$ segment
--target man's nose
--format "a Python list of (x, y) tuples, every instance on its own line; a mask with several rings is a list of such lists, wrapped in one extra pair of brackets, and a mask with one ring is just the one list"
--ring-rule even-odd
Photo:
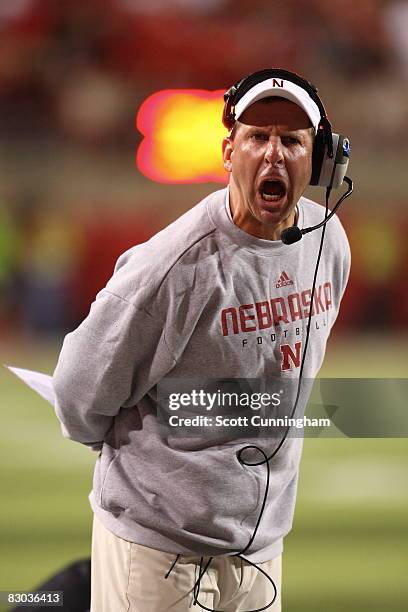
[(273, 137), (268, 141), (265, 153), (265, 160), (269, 163), (273, 165), (281, 165), (284, 159), (283, 154), (283, 150), (281, 141), (279, 137)]

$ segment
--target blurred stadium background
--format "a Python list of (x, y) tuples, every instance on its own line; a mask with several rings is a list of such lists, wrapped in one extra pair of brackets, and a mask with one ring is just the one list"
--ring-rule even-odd
[[(141, 138), (134, 125), (139, 105), (154, 92), (170, 88), (219, 90), (227, 87), (243, 75), (263, 67), (276, 66), (296, 70), (317, 84), (336, 130), (350, 137), (355, 194), (339, 213), (350, 237), (353, 256), (352, 276), (321, 375), (352, 377), (407, 377), (408, 248), (407, 178), (408, 2), (400, 0), (251, 0), (59, 0), (17, 0), (0, 2), (0, 362), (52, 372), (63, 335), (78, 324), (86, 314), (93, 298), (109, 277), (118, 254), (150, 236), (220, 185), (214, 183), (165, 185), (148, 180), (137, 169), (133, 160)], [(310, 440), (306, 441), (294, 529), (286, 542), (284, 596), (286, 612), (384, 612), (403, 612), (408, 606), (407, 440)], [(89, 554), (91, 515), (87, 500), (95, 456), (90, 451), (61, 438), (58, 424), (48, 406), (5, 370), (0, 373), (1, 428), (0, 433), (0, 590), (30, 588), (70, 561)], [(198, 143), (202, 134), (195, 132), (190, 137)], [(310, 192), (311, 197), (321, 200), (321, 194)]]

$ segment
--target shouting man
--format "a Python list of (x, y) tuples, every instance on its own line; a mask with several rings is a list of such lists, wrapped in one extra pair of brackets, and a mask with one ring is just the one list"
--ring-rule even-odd
[(314, 377), (322, 364), (327, 339), (337, 315), (349, 274), (350, 254), (346, 235), (337, 217), (301, 238), (303, 229), (321, 224), (328, 212), (302, 195), (309, 184), (333, 188), (342, 185), (348, 159), (348, 141), (333, 133), (315, 87), (289, 71), (269, 69), (248, 76), (226, 92), (223, 122), (230, 131), (223, 143), (223, 163), (230, 177), (228, 188), (214, 192), (144, 244), (138, 245), (121, 256), (106, 287), (98, 294), (86, 319), (76, 330), (66, 336), (54, 376), (58, 413), (65, 436), (99, 450), (90, 500), (94, 514), (92, 557), (92, 612), (184, 612), (198, 606), (206, 610), (231, 612), (281, 609), (281, 559), (284, 536), (291, 530), (302, 442), (300, 438), (285, 436), (271, 459), (268, 473), (258, 455), (252, 462), (241, 454), (238, 441), (212, 443), (202, 437), (179, 438), (165, 434), (158, 424), (158, 385), (167, 377), (174, 379), (253, 379)]

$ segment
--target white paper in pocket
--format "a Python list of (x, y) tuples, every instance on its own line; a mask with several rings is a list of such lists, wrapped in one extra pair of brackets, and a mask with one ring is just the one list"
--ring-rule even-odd
[(46, 400), (55, 408), (55, 394), (52, 380), (52, 376), (42, 373), (26, 369), (9, 366), (5, 366), (26, 384)]

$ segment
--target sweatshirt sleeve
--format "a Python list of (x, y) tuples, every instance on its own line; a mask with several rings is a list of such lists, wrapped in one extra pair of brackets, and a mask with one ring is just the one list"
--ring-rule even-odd
[(341, 226), (343, 237), (343, 242), (344, 246), (342, 251), (343, 255), (342, 262), (343, 265), (342, 270), (342, 278), (341, 295), (341, 299), (343, 298), (348, 282), (350, 274), (351, 264), (351, 252), (349, 242), (345, 231), (343, 227)]
[(92, 305), (88, 316), (77, 329), (66, 336), (53, 377), (56, 400), (56, 413), (62, 425), (63, 434), (74, 440), (96, 448), (101, 445), (121, 408), (134, 406), (173, 366), (175, 362), (166, 343), (162, 322), (142, 308), (138, 308), (132, 303), (104, 289), (100, 292)]

